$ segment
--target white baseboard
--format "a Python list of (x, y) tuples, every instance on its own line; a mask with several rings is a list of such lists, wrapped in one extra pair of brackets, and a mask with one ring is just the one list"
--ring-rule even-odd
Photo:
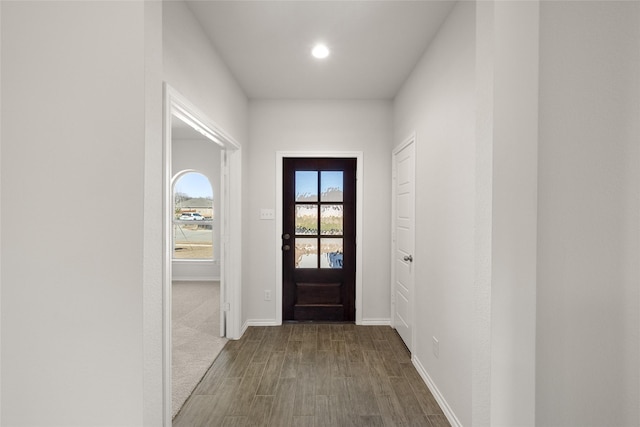
[(430, 377), (419, 359), (414, 355), (412, 355), (412, 363), (438, 403), (452, 427), (463, 427), (444, 397)]
[(273, 319), (247, 319), (243, 324), (238, 339), (240, 339), (246, 331), (249, 326), (279, 326), (282, 324)]
[(176, 276), (174, 275), (172, 279), (174, 281), (186, 282), (193, 281), (220, 281), (220, 277), (218, 276), (196, 276), (198, 277), (192, 276)]
[(172, 280), (179, 281), (220, 281), (220, 266), (218, 260), (207, 261), (205, 260), (172, 260)]
[(243, 326), (243, 331), (246, 330), (246, 327), (253, 326), (279, 326), (280, 324), (274, 319), (248, 319)]
[(240, 332), (240, 334), (237, 339), (241, 339), (243, 335), (249, 326), (248, 321), (245, 321), (242, 326)]
[(362, 321), (361, 325), (373, 325), (390, 326), (392, 321), (388, 318), (380, 318), (378, 319), (372, 318), (368, 319), (362, 319)]

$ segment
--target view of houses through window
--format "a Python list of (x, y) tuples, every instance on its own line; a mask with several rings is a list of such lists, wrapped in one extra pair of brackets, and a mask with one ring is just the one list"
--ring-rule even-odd
[(211, 185), (205, 176), (196, 172), (188, 172), (178, 178), (174, 186), (174, 209), (173, 232), (174, 244), (173, 259), (213, 259), (213, 223), (214, 217), (213, 194)]

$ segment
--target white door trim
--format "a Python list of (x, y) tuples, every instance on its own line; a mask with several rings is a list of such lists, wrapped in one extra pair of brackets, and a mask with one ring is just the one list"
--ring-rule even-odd
[[(172, 188), (171, 184), (172, 174), (172, 160), (171, 120), (173, 116), (177, 116), (222, 148), (221, 186), (223, 190), (221, 196), (220, 224), (221, 240), (220, 263), (220, 290), (221, 318), (226, 324), (226, 337), (236, 339), (241, 336), (240, 317), (241, 295), (241, 147), (237, 142), (172, 87), (165, 83), (164, 88), (163, 177), (163, 277), (162, 281), (163, 293), (163, 421), (164, 427), (170, 427), (172, 423), (171, 344), (171, 291), (172, 269)], [(222, 319), (225, 303), (229, 308), (226, 312), (226, 317)]]
[[(396, 258), (396, 232), (395, 221), (397, 209), (396, 169), (395, 158), (397, 154), (412, 144), (414, 144), (414, 163), (416, 158), (416, 133), (414, 132), (407, 138), (393, 149), (391, 158), (392, 166), (392, 190), (391, 241), (391, 272), (390, 303), (391, 325), (395, 330), (396, 306), (395, 302)], [(411, 325), (411, 343), (408, 345), (413, 353), (416, 341), (415, 314), (415, 282), (413, 286), (410, 304), (410, 317), (409, 321)], [(415, 175), (414, 178), (414, 205), (414, 212), (412, 212), (412, 227), (415, 234)], [(414, 253), (415, 251), (415, 242), (414, 244)], [(414, 164), (414, 172), (415, 170), (415, 162)]]
[(355, 293), (356, 324), (362, 324), (362, 247), (361, 243), (363, 232), (363, 177), (364, 167), (363, 152), (357, 151), (276, 151), (276, 193), (275, 216), (276, 223), (275, 232), (276, 272), (276, 290), (275, 294), (276, 300), (275, 314), (276, 324), (282, 324), (282, 248), (282, 226), (283, 216), (282, 209), (283, 197), (282, 193), (283, 185), (283, 159), (289, 157), (311, 158), (315, 157), (340, 158), (357, 158), (356, 185), (356, 287)]

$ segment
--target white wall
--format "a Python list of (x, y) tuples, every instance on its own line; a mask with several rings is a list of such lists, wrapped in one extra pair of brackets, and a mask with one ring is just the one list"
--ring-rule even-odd
[[(2, 419), (2, 374), (1, 376), (2, 368), (2, 333), (1, 335), (2, 327), (1, 305), (2, 277), (2, 271), (1, 267), (2, 263), (1, 250), (1, 238), (2, 202), (1, 191), (0, 193), (0, 424)], [(2, 101), (1, 97), (2, 89), (2, 30), (1, 32), (2, 24), (2, 6), (0, 3), (0, 166), (2, 162), (1, 150), (2, 152)], [(2, 175), (0, 172), (0, 191), (2, 187)]]
[(248, 102), (245, 95), (209, 40), (186, 4), (181, 1), (169, 1), (163, 3), (163, 22), (164, 76), (166, 81), (222, 129), (243, 145), (247, 139)]
[(390, 207), (389, 203), (391, 191), (391, 103), (386, 101), (251, 101), (250, 116), (250, 143), (249, 176), (250, 200), (246, 209), (248, 216), (246, 232), (250, 237), (247, 253), (245, 276), (244, 312), (246, 320), (275, 321), (276, 317), (275, 301), (263, 301), (264, 290), (280, 292), (282, 283), (275, 283), (276, 269), (275, 239), (276, 227), (282, 227), (274, 221), (259, 220), (260, 208), (275, 209), (276, 189), (275, 163), (277, 151), (362, 151), (364, 158), (364, 210), (362, 243), (363, 251), (363, 320), (388, 322), (390, 317), (389, 297), (390, 269)]
[(143, 275), (143, 352), (144, 356), (143, 395), (143, 426), (161, 426), (164, 417), (163, 404), (164, 395), (163, 391), (164, 373), (162, 345), (164, 337), (162, 328), (164, 309), (163, 300), (164, 290), (162, 285), (164, 273), (164, 261), (163, 216), (158, 214), (164, 210), (164, 195), (162, 187), (158, 183), (163, 182), (164, 170), (164, 158), (163, 135), (164, 111), (162, 75), (162, 2), (144, 2), (145, 20), (144, 24), (145, 40), (145, 112), (144, 203), (143, 222), (144, 226)]
[(172, 280), (219, 280), (220, 276), (219, 252), (221, 248), (220, 243), (220, 220), (221, 182), (221, 148), (207, 139), (193, 139), (189, 140), (175, 139), (172, 142), (172, 176), (186, 170), (194, 170), (206, 176), (212, 186), (214, 211), (213, 236), (213, 245), (214, 259), (209, 261), (199, 260), (173, 260)]
[[(413, 356), (426, 371), (457, 417), (463, 425), (471, 425), (471, 370), (474, 267), (474, 214), (475, 116), (474, 112), (475, 66), (475, 5), (471, 2), (464, 2), (456, 5), (425, 54), (395, 99), (394, 108), (394, 140), (397, 145), (415, 131), (417, 160), (416, 186), (415, 313), (416, 340)], [(436, 359), (432, 352), (432, 336), (439, 340), (440, 354)]]
[(477, 3), (476, 39), (476, 103), (477, 107), (476, 174), (476, 288), (474, 311), (473, 416), (473, 425), (510, 426), (535, 426), (535, 355), (537, 219), (538, 81), (539, 5), (537, 1), (518, 2), (486, 1)]
[(639, 422), (638, 287), (640, 280), (640, 146), (640, 4), (636, 2), (603, 2), (541, 2), (540, 79), (539, 221), (536, 375), (537, 424), (541, 426), (637, 426)]
[[(160, 291), (162, 247), (161, 217), (157, 213), (162, 201), (161, 93), (162, 51), (162, 7), (161, 3), (127, 2), (2, 2), (2, 199), (2, 279), (2, 425), (158, 425), (162, 415), (162, 308)], [(247, 100), (183, 4), (165, 2), (164, 78), (241, 143), (246, 141), (247, 129)], [(127, 221), (121, 221), (108, 206), (127, 206)], [(76, 205), (83, 198), (82, 215), (69, 216), (69, 207)]]
[(144, 2), (2, 2), (2, 188), (1, 259), (2, 267), (2, 426), (57, 426), (141, 425), (143, 421), (143, 203), (145, 147), (145, 9)]

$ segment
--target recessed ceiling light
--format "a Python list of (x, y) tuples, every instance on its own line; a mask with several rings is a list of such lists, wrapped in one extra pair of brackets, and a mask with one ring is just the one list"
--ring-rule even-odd
[(317, 44), (312, 50), (311, 52), (314, 57), (319, 59), (323, 59), (329, 56), (329, 50), (327, 46), (323, 44)]

